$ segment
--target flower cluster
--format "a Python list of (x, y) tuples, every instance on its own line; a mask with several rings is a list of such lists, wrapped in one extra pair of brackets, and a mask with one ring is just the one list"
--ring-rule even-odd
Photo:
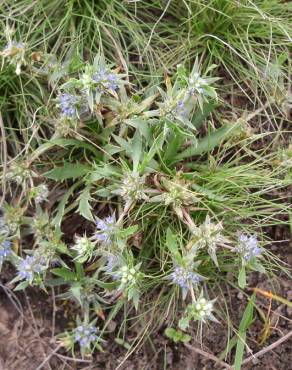
[(204, 322), (206, 319), (210, 319), (212, 316), (213, 307), (213, 303), (212, 301), (208, 301), (203, 297), (202, 297), (197, 300), (193, 307), (193, 316), (199, 320)]
[(32, 174), (32, 173), (29, 167), (29, 163), (25, 161), (14, 161), (10, 166), (10, 167), (6, 175), (7, 180), (16, 182), (17, 184), (22, 185), (24, 181), (26, 181)]
[(219, 244), (223, 244), (229, 241), (224, 237), (222, 233), (223, 229), (223, 226), (221, 222), (217, 223), (212, 223), (210, 217), (207, 215), (204, 223), (199, 226), (200, 227), (191, 226), (191, 230), (194, 236), (193, 240), (193, 249), (198, 250), (203, 248), (207, 248), (208, 253), (213, 260), (216, 265), (218, 265), (216, 254), (217, 247)]
[(67, 93), (63, 93), (58, 97), (60, 110), (63, 116), (69, 119), (76, 119), (78, 116), (78, 108), (79, 100), (77, 96)]
[(21, 67), (22, 65), (26, 65), (25, 57), (26, 49), (25, 45), (22, 41), (9, 40), (7, 45), (5, 47), (0, 54), (3, 58), (8, 58), (10, 62), (10, 64), (12, 64), (16, 65), (16, 73), (18, 76), (21, 72)]
[(124, 285), (131, 284), (135, 283), (137, 276), (138, 270), (134, 267), (130, 268), (129, 266), (124, 266), (116, 273), (119, 275), (120, 275), (121, 284)]
[(115, 277), (115, 274), (113, 274), (114, 269), (120, 264), (120, 260), (119, 257), (112, 254), (110, 254), (107, 256), (107, 260), (105, 265), (104, 268), (105, 271), (110, 274), (114, 277)]
[(10, 241), (6, 240), (2, 241), (4, 242), (0, 242), (0, 266), (2, 265), (4, 261), (8, 256), (12, 254), (11, 243)]
[(45, 267), (42, 263), (42, 259), (35, 256), (26, 256), (26, 258), (21, 260), (17, 267), (18, 271), (18, 279), (21, 280), (26, 280), (30, 282), (32, 282), (34, 278), (35, 274), (38, 274), (42, 272), (45, 268)]
[(171, 273), (170, 277), (173, 283), (178, 285), (182, 288), (185, 289), (189, 289), (191, 285), (197, 285), (202, 279), (199, 275), (194, 272), (193, 272), (182, 267), (176, 267), (174, 271)]
[(129, 203), (135, 200), (144, 200), (148, 199), (147, 194), (146, 196), (144, 185), (145, 187), (145, 176), (140, 176), (137, 174), (132, 173), (134, 174), (129, 174), (124, 178), (120, 189), (115, 192), (117, 194), (121, 195), (127, 203)]
[(193, 287), (198, 285), (203, 279), (202, 277), (193, 271), (189, 268), (185, 268), (178, 265), (170, 275), (169, 278), (172, 282), (174, 284), (175, 284), (179, 285), (183, 292), (184, 299), (186, 295), (189, 290)]
[(245, 262), (249, 262), (252, 258), (258, 257), (262, 252), (262, 248), (259, 247), (257, 238), (254, 236), (249, 236), (241, 233), (238, 237), (238, 243), (236, 249), (235, 247), (235, 251), (239, 253), (242, 257)]
[(75, 239), (75, 244), (70, 248), (75, 251), (77, 255), (75, 258), (79, 263), (82, 263), (92, 258), (95, 247), (95, 244), (85, 236), (81, 237), (82, 236), (76, 236)]
[(112, 239), (113, 233), (116, 227), (116, 219), (114, 214), (109, 216), (108, 216), (104, 219), (102, 219), (96, 218), (96, 226), (98, 230), (95, 234), (95, 240), (99, 242), (107, 245), (111, 243)]
[(191, 95), (200, 94), (204, 94), (205, 90), (205, 87), (208, 86), (208, 82), (204, 78), (200, 77), (199, 73), (195, 72), (197, 73), (193, 73), (193, 74), (189, 80), (188, 93)]
[(118, 89), (119, 85), (119, 81), (117, 75), (109, 70), (103, 67), (101, 67), (92, 77), (93, 81), (97, 83), (97, 91), (102, 92), (110, 90), (115, 91)]
[(39, 204), (44, 202), (48, 200), (47, 199), (49, 194), (49, 192), (48, 188), (46, 184), (41, 184), (31, 189), (31, 196), (35, 201), (38, 205)]
[(74, 330), (74, 341), (79, 343), (80, 347), (84, 349), (85, 348), (90, 348), (90, 347), (94, 341), (95, 342), (97, 339), (96, 331), (97, 333), (97, 328), (93, 326), (89, 326), (81, 325)]
[(208, 320), (215, 321), (213, 322), (218, 322), (214, 315), (213, 316), (214, 303), (213, 305), (214, 301), (209, 301), (205, 298), (203, 297), (203, 293), (201, 292), (200, 296), (193, 303), (188, 305), (186, 309), (183, 317), (179, 321), (179, 326), (182, 330), (186, 330), (189, 326), (190, 321), (199, 321), (203, 323), (204, 323)]

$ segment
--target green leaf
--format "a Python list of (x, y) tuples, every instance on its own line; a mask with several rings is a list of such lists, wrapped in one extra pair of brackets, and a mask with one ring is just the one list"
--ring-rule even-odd
[(197, 111), (192, 120), (192, 124), (197, 128), (201, 127), (204, 123), (209, 114), (213, 111), (215, 106), (214, 103), (204, 103), (203, 105), (203, 109), (198, 111)]
[(234, 366), (234, 370), (240, 370), (243, 358), (245, 345), (246, 337), (246, 332), (249, 327), (253, 321), (253, 313), (255, 302), (255, 294), (253, 294), (250, 299), (244, 312), (239, 327), (238, 337), (236, 349), (235, 359)]
[(18, 291), (23, 290), (29, 286), (29, 282), (27, 281), (23, 281), (19, 283), (14, 289), (14, 291)]
[(70, 288), (70, 290), (73, 296), (74, 296), (81, 306), (82, 306), (81, 293), (82, 286), (81, 288), (80, 284), (76, 284)]
[(167, 229), (166, 238), (166, 243), (167, 247), (173, 256), (176, 260), (180, 260), (181, 259), (181, 255), (180, 254), (175, 236), (172, 232), (170, 228)]
[(176, 343), (178, 342), (182, 342), (185, 343), (191, 340), (191, 336), (182, 332), (182, 331), (174, 329), (175, 328), (166, 328), (165, 331), (165, 335)]
[(128, 350), (132, 349), (131, 348), (131, 345), (127, 342), (120, 338), (116, 338), (114, 339), (116, 343), (122, 346)]
[(57, 167), (43, 174), (47, 177), (54, 180), (63, 180), (80, 177), (86, 175), (91, 169), (90, 167), (80, 164), (75, 164), (66, 162), (63, 167)]
[(124, 229), (118, 230), (118, 236), (123, 237), (121, 238), (126, 238), (132, 235), (137, 232), (138, 228), (138, 225), (134, 225)]
[(138, 167), (140, 159), (142, 152), (142, 143), (141, 136), (137, 130), (132, 140), (132, 152), (133, 170), (135, 172), (137, 172)]
[(151, 147), (148, 152), (144, 154), (144, 158), (140, 166), (141, 173), (142, 172), (143, 172), (145, 168), (150, 162), (153, 158), (157, 152), (161, 150), (165, 139), (163, 132), (158, 135), (158, 136), (154, 141)]
[(52, 222), (54, 226), (60, 226), (65, 212), (65, 206), (68, 200), (78, 186), (80, 186), (80, 182), (77, 182), (71, 186), (64, 195), (58, 205), (57, 209), (57, 213)]
[(189, 326), (190, 319), (188, 317), (184, 317), (180, 319), (178, 325), (181, 330), (186, 330)]
[(62, 268), (57, 268), (51, 269), (51, 272), (55, 275), (61, 277), (66, 281), (75, 281), (76, 279), (76, 274), (70, 270), (64, 267), (60, 267)]
[(90, 200), (92, 199), (90, 195), (90, 188), (88, 187), (86, 187), (82, 192), (79, 197), (79, 202), (78, 211), (80, 215), (81, 215), (88, 220), (94, 222), (94, 218), (91, 211), (92, 208), (90, 204)]
[(198, 141), (197, 146), (195, 141), (186, 149), (175, 157), (176, 162), (193, 156), (200, 155), (207, 153), (212, 150), (216, 147), (220, 145), (222, 141), (233, 135), (235, 131), (239, 128), (239, 124), (236, 123), (232, 125), (227, 123), (220, 128), (210, 133), (205, 137)]
[(245, 266), (242, 266), (239, 272), (238, 279), (238, 284), (241, 289), (244, 289), (246, 286), (247, 285), (246, 280), (246, 273)]
[(164, 160), (166, 163), (166, 164), (173, 161), (183, 142), (185, 138), (185, 137), (180, 131), (176, 130), (170, 137), (167, 143), (166, 148), (163, 155)]

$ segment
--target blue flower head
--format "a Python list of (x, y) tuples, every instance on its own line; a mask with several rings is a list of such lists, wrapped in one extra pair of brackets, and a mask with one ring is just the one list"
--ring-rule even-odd
[(100, 85), (97, 89), (100, 91), (101, 90), (109, 90), (116, 91), (118, 88), (118, 79), (116, 74), (111, 72), (111, 71), (104, 68), (101, 68), (97, 73), (92, 76), (93, 80)]
[(236, 252), (238, 252), (246, 262), (249, 262), (252, 258), (257, 257), (262, 254), (262, 248), (259, 247), (257, 238), (254, 236), (249, 236), (241, 233), (238, 237), (238, 244), (236, 248), (235, 247)]
[(79, 343), (79, 344), (81, 348), (89, 348), (93, 342), (97, 340), (97, 334), (96, 336), (97, 328), (93, 326), (89, 326), (81, 325), (74, 329), (74, 341)]
[(115, 215), (111, 215), (103, 219), (96, 218), (96, 226), (98, 230), (96, 234), (95, 233), (95, 238), (98, 242), (106, 244), (110, 244), (112, 235), (115, 228), (116, 222)]
[(34, 277), (34, 275), (40, 273), (44, 268), (44, 267), (41, 263), (40, 259), (35, 257), (36, 256), (26, 256), (26, 258), (21, 260), (17, 268), (19, 272), (18, 271), (18, 276), (21, 280), (25, 280), (32, 281)]
[(66, 93), (59, 95), (59, 105), (63, 116), (72, 119), (77, 118), (78, 114), (78, 107), (79, 99), (74, 95)]
[(10, 255), (12, 254), (11, 243), (10, 241), (6, 240), (0, 243), (0, 266), (6, 258)]
[(174, 270), (169, 276), (169, 278), (172, 282), (174, 284), (178, 285), (182, 290), (183, 294), (183, 298), (185, 298), (187, 294), (187, 293), (193, 286), (197, 286), (203, 279), (201, 276), (189, 269), (180, 266), (176, 266)]

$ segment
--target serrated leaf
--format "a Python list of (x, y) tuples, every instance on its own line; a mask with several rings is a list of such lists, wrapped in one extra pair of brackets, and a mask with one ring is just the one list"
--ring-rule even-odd
[(90, 195), (90, 188), (86, 187), (82, 192), (79, 197), (79, 203), (78, 210), (79, 214), (90, 221), (94, 221), (94, 218), (91, 211), (92, 208), (90, 204), (90, 200), (92, 199)]
[(43, 174), (46, 177), (54, 180), (58, 180), (62, 181), (68, 179), (72, 179), (80, 177), (85, 175), (92, 169), (89, 167), (81, 164), (77, 164), (65, 162), (64, 166), (57, 167)]

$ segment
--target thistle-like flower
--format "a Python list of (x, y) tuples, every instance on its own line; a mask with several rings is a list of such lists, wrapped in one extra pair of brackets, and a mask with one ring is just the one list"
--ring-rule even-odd
[(213, 260), (216, 265), (218, 266), (217, 258), (216, 254), (217, 246), (221, 244), (228, 243), (228, 239), (224, 237), (222, 233), (223, 229), (223, 226), (221, 222), (217, 223), (212, 223), (210, 217), (207, 215), (204, 223), (198, 227), (191, 227), (191, 231), (193, 232), (194, 237), (192, 240), (193, 245), (192, 250), (196, 251), (203, 248), (207, 248), (208, 253)]
[(138, 271), (139, 270), (134, 267), (124, 266), (116, 273), (120, 276), (121, 285), (123, 286), (128, 285), (135, 284), (137, 277)]
[(48, 195), (49, 195), (49, 191), (47, 185), (45, 184), (41, 184), (31, 189), (31, 196), (35, 201), (38, 204), (47, 201)]
[(30, 166), (28, 162), (26, 161), (14, 161), (10, 166), (6, 175), (7, 180), (16, 182), (18, 185), (22, 185), (29, 177), (33, 175), (32, 171), (30, 170)]
[[(3, 217), (0, 218), (0, 221), (2, 218), (2, 225), (3, 227), (2, 232), (4, 233), (5, 230), (6, 235), (15, 233), (18, 229), (22, 223), (23, 219), (23, 209), (19, 206), (18, 206), (6, 204), (3, 207)], [(1, 229), (1, 222), (0, 224), (0, 229)], [(0, 230), (0, 234), (1, 234), (1, 230)]]
[(100, 68), (92, 77), (93, 81), (97, 83), (97, 89), (99, 92), (110, 91), (115, 91), (117, 90), (119, 86), (119, 82), (118, 77), (116, 74), (105, 68)]
[(116, 228), (116, 219), (114, 214), (102, 219), (96, 218), (96, 226), (98, 230), (95, 234), (94, 238), (99, 242), (107, 245), (111, 243), (113, 234)]
[(4, 261), (8, 256), (12, 254), (11, 242), (7, 240), (3, 240), (5, 241), (0, 242), (0, 266), (2, 265)]
[(193, 315), (196, 319), (204, 322), (208, 319), (212, 318), (213, 304), (213, 302), (211, 301), (207, 301), (204, 297), (200, 297), (196, 302), (194, 305), (193, 310)]
[(81, 325), (76, 328), (75, 328), (73, 332), (74, 336), (74, 341), (79, 343), (79, 344), (82, 349), (89, 349), (91, 346), (98, 338), (96, 334), (97, 332), (97, 328), (93, 326), (87, 325)]
[(18, 271), (18, 273), (17, 277), (21, 280), (26, 280), (30, 282), (32, 282), (36, 274), (40, 274), (40, 273), (47, 268), (43, 265), (43, 261), (40, 257), (32, 256), (26, 256), (26, 258), (21, 260), (17, 267)]
[(129, 204), (135, 200), (147, 200), (148, 196), (146, 195), (145, 186), (145, 176), (140, 176), (137, 174), (133, 173), (131, 174), (127, 174), (125, 178), (123, 180), (120, 189), (116, 190), (115, 193), (122, 196), (127, 204)]
[(10, 64), (12, 64), (16, 65), (16, 69), (15, 71), (18, 76), (21, 72), (21, 67), (22, 65), (26, 65), (25, 56), (26, 49), (24, 43), (15, 41), (13, 40), (9, 40), (7, 45), (5, 47), (0, 54), (3, 58), (8, 58), (10, 62)]
[(249, 236), (241, 233), (238, 237), (238, 243), (235, 249), (236, 252), (240, 254), (245, 262), (246, 263), (247, 263), (252, 259), (257, 257), (262, 254), (263, 250), (258, 245), (258, 241), (256, 237), (254, 236)]
[(213, 322), (218, 322), (218, 321), (213, 314), (214, 304), (215, 300), (209, 301), (205, 298), (204, 299), (203, 294), (201, 291), (201, 293), (197, 300), (191, 304), (188, 305), (185, 311), (184, 316), (179, 322), (179, 326), (182, 330), (186, 330), (189, 326), (190, 321), (199, 321), (203, 323), (204, 323), (208, 320), (215, 321)]
[(204, 94), (205, 90), (205, 87), (208, 86), (208, 82), (197, 73), (193, 73), (190, 79), (189, 80), (188, 92), (190, 95), (203, 94)]
[(196, 273), (189, 267), (190, 268), (185, 268), (181, 266), (176, 266), (174, 270), (169, 276), (168, 278), (172, 281), (172, 284), (178, 285), (182, 290), (184, 300), (188, 292), (192, 287), (196, 287), (203, 279), (203, 277)]
[(69, 119), (76, 119), (78, 116), (78, 106), (80, 102), (80, 98), (79, 100), (77, 96), (71, 94), (65, 93), (63, 93), (58, 97), (60, 110), (63, 116)]
[(81, 263), (86, 262), (86, 261), (91, 259), (93, 255), (95, 247), (95, 244), (85, 236), (81, 237), (82, 236), (76, 236), (75, 239), (75, 244), (70, 248), (75, 251), (77, 255), (76, 254), (75, 260), (76, 260)]
[(119, 257), (115, 255), (111, 254), (110, 254), (105, 257), (107, 257), (107, 261), (104, 267), (105, 272), (112, 275), (112, 276), (116, 276), (113, 273), (115, 268), (116, 269), (119, 266), (121, 262)]

